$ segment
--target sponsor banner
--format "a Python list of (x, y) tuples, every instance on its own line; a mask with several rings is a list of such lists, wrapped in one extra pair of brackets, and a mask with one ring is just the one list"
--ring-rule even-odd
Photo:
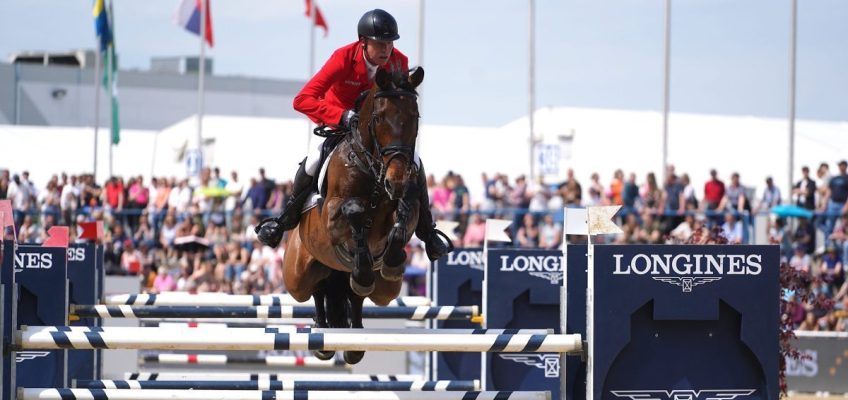
[[(68, 305), (66, 284), (68, 249), (64, 247), (46, 247), (31, 245), (18, 245), (14, 255), (14, 280), (17, 285), (18, 301), (17, 324), (33, 326), (65, 325)], [(67, 387), (66, 376), (66, 350), (52, 350), (45, 352), (28, 351), (16, 354), (16, 387)]]
[[(563, 275), (565, 260), (560, 250), (489, 249), (488, 256), (487, 286), (488, 292), (485, 311), (486, 327), (492, 329), (552, 329), (559, 333), (560, 323), (560, 292), (564, 277), (568, 280), (568, 310), (567, 333), (580, 333), (585, 335), (586, 254), (587, 245), (573, 245), (568, 247), (568, 274)], [(560, 354), (488, 354), (489, 373), (486, 390), (550, 390), (553, 398), (559, 398), (560, 382), (560, 371), (564, 368), (568, 387), (567, 400), (583, 399), (585, 391), (585, 366), (578, 357), (568, 357), (566, 366), (560, 366)]]
[[(482, 286), (485, 261), (483, 257), (483, 250), (478, 248), (457, 249), (434, 263), (433, 278), (434, 282), (431, 287), (436, 288), (434, 295), (435, 304), (446, 305), (475, 305), (482, 308)], [(469, 380), (480, 379), (480, 364), (481, 358), (479, 353), (433, 352), (435, 370), (434, 379), (441, 380)], [(436, 321), (436, 327), (440, 329), (478, 329), (480, 325), (467, 320), (449, 320), (447, 321)]]
[[(69, 284), (69, 303), (79, 305), (89, 305), (98, 303), (97, 292), (97, 266), (103, 262), (98, 261), (96, 246), (93, 242), (84, 244), (73, 244), (68, 247), (67, 252), (68, 264), (67, 273)], [(80, 380), (91, 380), (96, 378), (96, 350), (76, 350), (68, 353), (68, 381), (71, 382), (75, 379)], [(69, 321), (69, 326), (94, 326), (98, 323), (96, 318), (81, 318), (75, 321)]]
[(774, 399), (778, 397), (779, 254), (777, 246), (624, 246), (602, 245), (595, 247), (595, 291), (593, 295), (595, 308), (594, 361), (594, 398), (599, 399), (714, 399)]
[(787, 357), (786, 362), (786, 379), (788, 390), (805, 393), (827, 392), (832, 393), (848, 393), (848, 333), (823, 332), (809, 335), (804, 332), (795, 332), (798, 336), (792, 343), (793, 347), (797, 348), (803, 357), (797, 360)]

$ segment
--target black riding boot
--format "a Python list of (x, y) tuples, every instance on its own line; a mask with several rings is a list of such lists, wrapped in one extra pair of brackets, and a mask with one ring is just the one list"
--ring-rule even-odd
[(293, 182), (292, 194), (287, 201), (284, 207), (282, 214), (276, 218), (268, 218), (264, 220), (255, 228), (258, 238), (262, 243), (274, 248), (278, 246), (285, 231), (291, 230), (298, 225), (304, 203), (314, 189), (313, 177), (307, 174), (305, 170), (305, 166), (306, 158), (301, 163)]
[(418, 223), (415, 232), (416, 236), (425, 244), (426, 253), (431, 261), (435, 261), (452, 251), (455, 248), (449, 238), (442, 232), (436, 229), (432, 214), (430, 210), (430, 204), (426, 180), (426, 175), (422, 166), (418, 171), (419, 209)]

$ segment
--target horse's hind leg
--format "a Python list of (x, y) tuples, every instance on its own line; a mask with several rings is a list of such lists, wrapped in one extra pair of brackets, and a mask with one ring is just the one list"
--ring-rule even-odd
[[(348, 294), (347, 299), (349, 323), (350, 328), (363, 328), (362, 319), (362, 310), (364, 298), (355, 294), (352, 290), (348, 290)], [(356, 364), (361, 361), (365, 353), (364, 351), (344, 351), (343, 355), (346, 363), (351, 364)]]
[(368, 211), (367, 205), (360, 199), (348, 199), (342, 206), (342, 212), (351, 224), (352, 236), (354, 247), (352, 251), (354, 260), (352, 271), (350, 277), (350, 286), (354, 293), (360, 296), (368, 296), (374, 289), (375, 275), (373, 271), (373, 261), (367, 241), (368, 231), (367, 211)]

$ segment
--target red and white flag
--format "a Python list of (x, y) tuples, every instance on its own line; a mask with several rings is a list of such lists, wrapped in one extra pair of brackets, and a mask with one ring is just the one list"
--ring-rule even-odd
[[(324, 36), (326, 37), (328, 33), (328, 26), (320, 10), (316, 4), (312, 4), (312, 0), (305, 0), (306, 4), (306, 11), (305, 15), (314, 21), (314, 26), (321, 27), (324, 31)], [(315, 15), (314, 20), (311, 13), (313, 9), (314, 6)]]

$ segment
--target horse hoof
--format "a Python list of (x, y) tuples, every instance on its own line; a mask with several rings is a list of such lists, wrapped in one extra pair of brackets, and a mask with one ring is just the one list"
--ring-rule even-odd
[(365, 286), (358, 284), (351, 276), (350, 281), (350, 286), (353, 292), (357, 295), (362, 297), (366, 297), (370, 295), (375, 289), (375, 284), (372, 282), (369, 286)]
[(365, 352), (363, 351), (346, 351), (343, 353), (343, 357), (346, 363), (351, 365), (356, 364), (362, 360), (364, 356)]
[(325, 361), (333, 359), (335, 356), (335, 351), (324, 351), (314, 350), (313, 353), (314, 356), (319, 359)]
[(391, 267), (383, 266), (380, 271), (381, 276), (388, 281), (396, 282), (402, 280), (405, 269), (403, 265), (396, 267)]

